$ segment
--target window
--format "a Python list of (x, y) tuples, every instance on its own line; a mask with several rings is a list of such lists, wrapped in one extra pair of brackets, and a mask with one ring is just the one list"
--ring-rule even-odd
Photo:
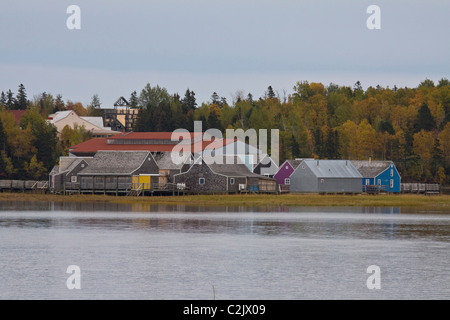
[(205, 178), (199, 178), (199, 183), (200, 185), (204, 185), (205, 183)]
[(285, 182), (284, 180), (285, 184), (286, 185), (290, 185), (290, 178), (285, 178)]
[(233, 185), (235, 184), (235, 178), (230, 178), (230, 184)]
[(370, 179), (366, 179), (365, 181), (365, 185), (370, 185)]
[(378, 185), (381, 185), (381, 179), (378, 179)]
[(392, 179), (390, 179), (390, 188), (393, 188), (394, 186), (394, 180)]
[(390, 169), (390, 175), (392, 178), (394, 174), (393, 169)]
[(77, 181), (77, 176), (71, 176), (71, 181), (72, 183), (76, 183)]
[(268, 173), (264, 173), (265, 178), (266, 177), (270, 177), (270, 174)]

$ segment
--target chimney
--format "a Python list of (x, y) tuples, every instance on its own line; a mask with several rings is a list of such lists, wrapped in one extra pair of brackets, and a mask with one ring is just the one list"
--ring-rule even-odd
[(319, 160), (317, 160), (317, 168), (319, 165)]

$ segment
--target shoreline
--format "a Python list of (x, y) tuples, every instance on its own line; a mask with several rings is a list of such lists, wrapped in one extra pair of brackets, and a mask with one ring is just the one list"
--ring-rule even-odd
[(165, 196), (152, 196), (138, 197), (103, 195), (89, 195), (91, 194), (76, 195), (34, 194), (28, 193), (0, 193), (0, 207), (2, 202), (12, 201), (33, 202), (97, 202), (119, 204), (185, 205), (200, 206), (236, 206), (261, 207), (294, 206), (332, 207), (353, 206), (382, 207), (418, 207), (423, 209), (438, 210), (443, 210), (448, 209), (450, 214), (450, 195), (397, 194), (385, 195), (367, 195), (363, 194), (353, 195), (330, 195), (308, 194), (284, 194), (280, 195), (262, 194), (247, 194), (243, 195), (237, 194), (203, 195)]

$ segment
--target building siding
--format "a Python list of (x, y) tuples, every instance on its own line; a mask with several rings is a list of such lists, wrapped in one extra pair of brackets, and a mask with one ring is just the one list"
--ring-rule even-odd
[[(191, 168), (186, 172), (175, 175), (175, 183), (184, 183), (188, 191), (192, 192), (205, 193), (212, 193), (216, 192), (218, 193), (227, 192), (228, 177), (214, 173), (202, 160), (201, 164), (197, 163), (191, 166)], [(200, 186), (199, 182), (200, 177), (205, 179), (205, 184), (201, 185)]]

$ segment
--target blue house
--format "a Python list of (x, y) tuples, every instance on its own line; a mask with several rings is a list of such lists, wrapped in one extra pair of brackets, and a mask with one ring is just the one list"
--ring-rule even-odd
[(399, 193), (401, 190), (401, 177), (397, 169), (392, 161), (374, 161), (370, 160), (366, 161), (356, 161), (352, 161), (352, 163), (357, 169), (363, 177), (362, 180), (363, 191), (367, 191), (372, 190), (382, 191), (394, 193)]

